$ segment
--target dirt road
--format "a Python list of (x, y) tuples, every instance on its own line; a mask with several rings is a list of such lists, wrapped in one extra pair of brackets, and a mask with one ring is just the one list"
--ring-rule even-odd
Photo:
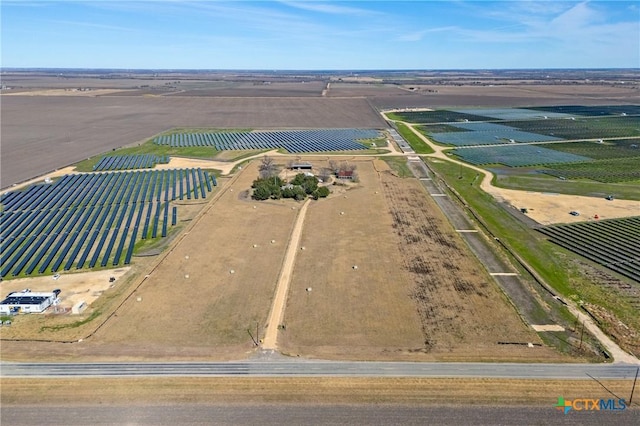
[(281, 323), (284, 313), (289, 285), (302, 233), (303, 226), (306, 212), (311, 199), (307, 199), (302, 206), (299, 212), (293, 229), (290, 237), (287, 249), (278, 281), (274, 298), (269, 316), (264, 339), (262, 345), (263, 349), (272, 350), (277, 350), (277, 344), (278, 328)]

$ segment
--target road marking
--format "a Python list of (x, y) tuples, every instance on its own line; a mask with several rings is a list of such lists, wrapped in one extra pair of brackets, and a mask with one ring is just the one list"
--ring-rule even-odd
[(475, 229), (457, 229), (454, 231), (461, 233), (476, 233), (479, 231)]
[(518, 274), (519, 273), (509, 272), (497, 272), (495, 273), (490, 273), (491, 276), (517, 276)]
[(438, 193), (431, 193), (430, 195), (433, 197), (444, 197), (448, 196), (446, 194)]
[(429, 178), (421, 178), (418, 180), (425, 181), (430, 181), (433, 179)]
[(531, 326), (534, 330), (538, 332), (551, 331), (561, 331), (559, 332), (565, 331), (565, 328), (559, 325), (555, 324), (552, 324), (548, 325), (531, 325)]

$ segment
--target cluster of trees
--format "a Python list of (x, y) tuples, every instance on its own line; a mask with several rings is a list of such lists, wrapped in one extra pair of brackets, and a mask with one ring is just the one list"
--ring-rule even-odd
[(285, 198), (293, 198), (297, 200), (304, 200), (308, 195), (315, 199), (327, 197), (330, 192), (328, 188), (318, 186), (318, 179), (314, 176), (308, 176), (302, 173), (296, 175), (291, 182), (287, 183), (277, 175), (278, 171), (270, 157), (264, 157), (259, 168), (260, 176), (252, 184), (253, 191), (252, 198), (256, 200), (276, 199)]

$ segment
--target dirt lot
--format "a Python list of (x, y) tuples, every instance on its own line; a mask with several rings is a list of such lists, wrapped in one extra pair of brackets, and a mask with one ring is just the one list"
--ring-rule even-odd
[[(620, 218), (640, 215), (640, 202), (631, 200), (615, 200), (609, 201), (603, 198), (560, 194), (554, 193), (543, 193), (527, 191), (520, 191), (494, 187), (487, 188), (483, 187), (486, 191), (491, 194), (499, 201), (506, 201), (516, 209), (527, 208), (527, 216), (544, 225), (559, 223), (568, 223)], [(580, 212), (578, 217), (568, 213), (572, 211)]]
[[(90, 272), (70, 273), (61, 273), (59, 278), (54, 280), (52, 276), (48, 276), (18, 279), (3, 282), (2, 287), (3, 294), (21, 290), (27, 288), (34, 292), (49, 292), (56, 288), (61, 289), (60, 298), (60, 303), (57, 310), (69, 311), (77, 302), (84, 301), (87, 305), (91, 305), (106, 290), (119, 284), (120, 280), (131, 268), (120, 268), (116, 269)], [(117, 279), (113, 283), (109, 281), (110, 277), (114, 277)], [(55, 309), (49, 309), (46, 313), (50, 313)]]

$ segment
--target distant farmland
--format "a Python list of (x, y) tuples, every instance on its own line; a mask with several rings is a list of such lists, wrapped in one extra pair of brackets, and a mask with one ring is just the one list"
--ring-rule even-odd
[(116, 97), (2, 96), (2, 151), (1, 178), (3, 188), (116, 148), (136, 143), (174, 127), (241, 128), (269, 129), (310, 128), (383, 128), (387, 125), (364, 98), (342, 98), (298, 97), (294, 98), (150, 97)]

